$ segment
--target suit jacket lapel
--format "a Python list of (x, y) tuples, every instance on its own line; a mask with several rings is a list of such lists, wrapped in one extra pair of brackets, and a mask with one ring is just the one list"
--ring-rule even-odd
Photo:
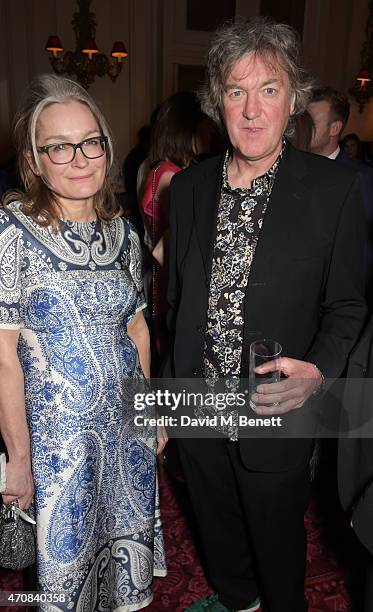
[(289, 143), (280, 164), (261, 230), (252, 264), (248, 286), (259, 283), (270, 275), (273, 261), (281, 258), (281, 254), (286, 251), (287, 246), (291, 245), (293, 232), (296, 232), (297, 222), (297, 217), (302, 214), (302, 203), (307, 197), (307, 187), (300, 181), (305, 173), (305, 168), (301, 158)]
[(217, 213), (220, 196), (222, 176), (222, 168), (224, 157), (220, 157), (212, 160), (212, 165), (206, 169), (202, 179), (195, 186), (193, 200), (195, 225), (196, 229), (197, 238), (203, 261), (206, 279), (206, 283), (209, 283), (211, 272), (213, 249), (216, 231)]
[[(251, 342), (265, 335), (266, 322), (262, 320), (263, 309), (261, 304), (262, 294), (259, 287), (272, 282), (280, 267), (286, 267), (286, 255), (294, 256), (294, 246), (299, 218), (303, 214), (304, 206), (307, 206), (309, 196), (307, 187), (301, 180), (306, 172), (302, 159), (297, 151), (289, 145), (280, 164), (263, 222), (252, 264), (245, 294), (244, 319), (244, 338), (241, 365), (241, 370), (243, 377), (247, 375), (249, 364), (249, 347)], [(273, 295), (274, 299), (279, 296)]]
[[(263, 223), (251, 269), (248, 287), (259, 282), (270, 274), (273, 260), (279, 258), (286, 247), (291, 241), (292, 233), (296, 231), (297, 216), (302, 214), (302, 203), (307, 197), (308, 191), (302, 180), (306, 172), (301, 156), (288, 142), (287, 148), (281, 161)], [(206, 284), (210, 281), (214, 241), (215, 241), (218, 205), (220, 197), (224, 156), (211, 159), (211, 164), (205, 169), (202, 178), (194, 185), (193, 201), (195, 225), (198, 242), (204, 265)]]

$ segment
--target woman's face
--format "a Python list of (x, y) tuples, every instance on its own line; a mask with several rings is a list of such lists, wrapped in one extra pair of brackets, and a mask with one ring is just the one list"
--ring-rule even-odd
[[(74, 201), (92, 201), (93, 196), (101, 189), (105, 178), (107, 161), (105, 152), (101, 157), (93, 159), (86, 158), (81, 149), (77, 149), (74, 159), (70, 162), (61, 165), (53, 163), (45, 152), (39, 153), (39, 170), (31, 160), (29, 160), (33, 171), (43, 176), (49, 186), (61, 202), (65, 200)], [(98, 124), (90, 109), (86, 105), (74, 100), (70, 100), (63, 103), (53, 104), (44, 109), (39, 116), (36, 129), (36, 141), (37, 147), (53, 144), (59, 145), (63, 143), (80, 143), (92, 138), (101, 136)]]

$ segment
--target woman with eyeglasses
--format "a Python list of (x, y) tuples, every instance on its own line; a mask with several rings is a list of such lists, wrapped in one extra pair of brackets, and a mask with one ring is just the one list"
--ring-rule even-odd
[(75, 82), (53, 75), (43, 75), (31, 83), (14, 127), (20, 170), (26, 192), (8, 195), (0, 212), (0, 428), (7, 449), (6, 484), (2, 500), (7, 504), (17, 499), (20, 508), (28, 508), (34, 497), (37, 523), (37, 572), (40, 591), (63, 595), (41, 609), (66, 610), (137, 610), (148, 605), (152, 598), (152, 577), (165, 574), (163, 545), (156, 488), (156, 453), (162, 451), (167, 437), (149, 428), (135, 429), (130, 385), (150, 376), (149, 337), (143, 314), (144, 303), (139, 240), (132, 226), (122, 217), (113, 192), (113, 144), (107, 123), (92, 98)]

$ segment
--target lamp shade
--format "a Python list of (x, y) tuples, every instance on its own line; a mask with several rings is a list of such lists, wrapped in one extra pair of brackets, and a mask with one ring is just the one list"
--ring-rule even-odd
[(60, 38), (56, 35), (51, 35), (53, 36), (49, 36), (45, 47), (45, 50), (52, 52), (62, 52), (63, 50), (62, 44)]
[(87, 38), (84, 46), (82, 52), (90, 55), (96, 53), (100, 52), (99, 51), (96, 44), (94, 39), (92, 38)]
[(118, 41), (114, 42), (113, 47), (111, 52), (111, 56), (117, 58), (124, 58), (128, 56), (128, 53), (124, 44), (122, 41)]
[(360, 70), (357, 76), (356, 75), (356, 80), (360, 82), (361, 86), (364, 86), (366, 82), (367, 82), (371, 81), (372, 77), (370, 73), (366, 70)]

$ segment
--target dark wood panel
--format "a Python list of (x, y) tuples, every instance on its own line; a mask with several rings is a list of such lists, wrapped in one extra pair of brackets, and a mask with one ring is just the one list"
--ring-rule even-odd
[(188, 30), (213, 31), (221, 24), (229, 19), (234, 18), (235, 14), (236, 4), (235, 0), (187, 0), (187, 21), (186, 26)]
[(200, 88), (204, 81), (206, 71), (205, 66), (198, 65), (194, 65), (178, 64), (177, 83), (177, 91), (196, 91)]
[(303, 30), (305, 6), (305, 0), (261, 0), (260, 10), (260, 14), (264, 16), (268, 16), (273, 18), (279, 22), (287, 23), (295, 28), (302, 37)]

